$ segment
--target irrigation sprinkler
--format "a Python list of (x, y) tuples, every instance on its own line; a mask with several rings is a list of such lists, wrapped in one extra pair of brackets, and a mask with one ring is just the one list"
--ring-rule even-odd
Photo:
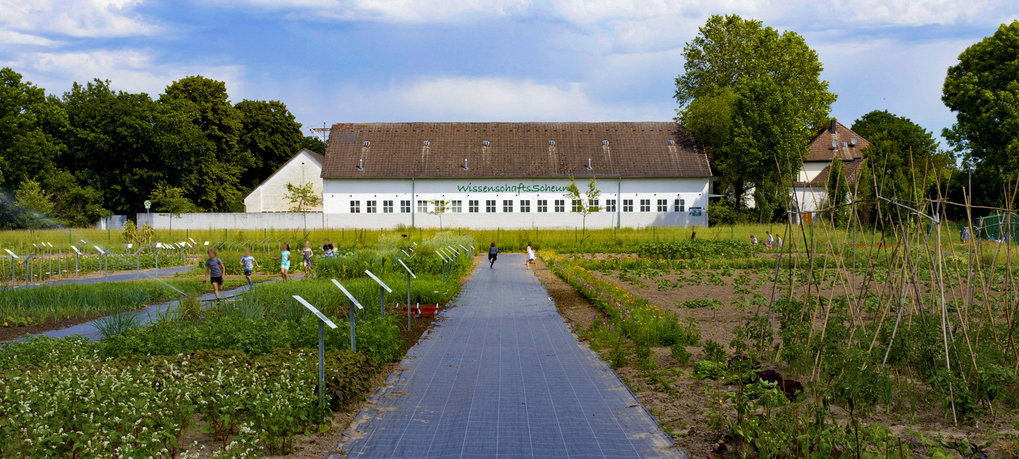
[(75, 269), (76, 277), (80, 277), (79, 268), (79, 257), (81, 253), (77, 247), (71, 244), (71, 248), (74, 250), (75, 254)]
[(391, 293), (392, 291), (384, 282), (371, 272), (369, 270), (365, 270), (365, 273), (374, 280), (380, 285), (380, 311), (383, 318), (385, 317), (385, 296), (387, 292)]
[(356, 353), (355, 319), (355, 307), (358, 309), (363, 309), (363, 307), (354, 296), (349, 293), (336, 279), (332, 279), (332, 281), (348, 298), (351, 304), (349, 310), (350, 335), (351, 343), (351, 351)]
[(335, 324), (315, 307), (297, 294), (292, 297), (319, 318), (318, 329), (318, 346), (319, 368), (319, 389), (320, 405), (324, 405), (324, 384), (325, 364), (324, 355), (325, 351), (324, 340), (324, 327), (328, 325), (332, 329), (338, 328)]
[(407, 304), (407, 312), (408, 330), (412, 329), (411, 328), (411, 310), (410, 306), (411, 296), (411, 291), (410, 282), (412, 277), (416, 279), (416, 275), (412, 271), (402, 260), (403, 259), (398, 259), (398, 261), (402, 267), (406, 270), (407, 274)]

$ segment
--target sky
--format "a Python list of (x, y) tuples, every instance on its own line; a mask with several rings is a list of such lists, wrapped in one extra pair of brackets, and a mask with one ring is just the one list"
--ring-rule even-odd
[(340, 122), (428, 121), (665, 121), (675, 117), (674, 78), (683, 71), (683, 48), (710, 15), (733, 13), (801, 34), (818, 53), (831, 90), (839, 95), (831, 114), (848, 125), (867, 112), (881, 108), (911, 119), (938, 135), (955, 117), (939, 100), (946, 70), (967, 46), (993, 33), (1000, 24), (1019, 19), (1017, 0), (290, 0), (0, 0), (0, 67), (10, 67), (51, 94), (62, 94), (74, 83), (107, 78), (115, 89), (159, 96), (171, 81), (195, 74), (226, 81), (231, 100), (282, 100), (305, 129)]

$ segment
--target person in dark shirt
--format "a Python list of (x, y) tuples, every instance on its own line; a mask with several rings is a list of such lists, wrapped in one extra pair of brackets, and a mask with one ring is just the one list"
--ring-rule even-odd
[(323, 249), (323, 257), (331, 257), (335, 255), (335, 247), (330, 241), (330, 239), (326, 238), (322, 247)]
[(497, 257), (499, 251), (495, 243), (496, 242), (492, 242), (490, 248), (488, 257), (490, 262), (490, 268), (494, 268), (494, 262), (496, 261)]
[(209, 277), (214, 290), (214, 293), (217, 300), (220, 299), (219, 291), (223, 288), (223, 278), (225, 271), (225, 267), (222, 261), (218, 258), (217, 253), (215, 248), (209, 248), (207, 251), (208, 259), (205, 261), (206, 273)]

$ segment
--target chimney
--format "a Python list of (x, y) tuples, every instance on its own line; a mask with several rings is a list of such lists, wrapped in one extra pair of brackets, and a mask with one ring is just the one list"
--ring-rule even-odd
[(836, 123), (837, 123), (836, 119), (832, 119), (830, 123), (830, 132), (831, 134), (835, 134), (836, 132)]

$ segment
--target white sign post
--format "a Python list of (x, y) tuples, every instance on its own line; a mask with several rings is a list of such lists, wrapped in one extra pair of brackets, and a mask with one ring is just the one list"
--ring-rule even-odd
[(92, 246), (97, 250), (100, 255), (99, 259), (100, 263), (100, 269), (103, 276), (107, 276), (107, 271), (104, 262), (106, 252), (97, 245)]
[(75, 259), (76, 277), (80, 277), (79, 268), (79, 257), (81, 254), (80, 250), (76, 247), (76, 246), (72, 245), (71, 246), (75, 253)]
[(457, 244), (461, 246), (466, 252), (470, 252), (473, 256), (473, 249), (469, 249), (461, 244)]
[(347, 291), (336, 279), (332, 279), (332, 281), (348, 298), (351, 304), (349, 310), (350, 335), (351, 343), (351, 351), (356, 351), (355, 321), (355, 307), (358, 309), (363, 309), (362, 305), (358, 302), (356, 298)]
[(144, 204), (144, 208), (146, 209), (146, 213), (150, 213), (151, 203), (152, 205), (151, 201), (147, 200), (145, 200), (143, 204)]
[(398, 259), (398, 261), (402, 267), (406, 270), (407, 274), (407, 301), (406, 305), (407, 309), (408, 331), (411, 329), (411, 307), (410, 309), (411, 293), (410, 282), (412, 277), (417, 278), (412, 271), (402, 260), (403, 259)]
[(9, 254), (11, 258), (12, 276), (12, 286), (14, 285), (16, 281), (15, 276), (15, 264), (14, 260), (19, 258), (16, 254), (8, 249), (3, 249)]
[(446, 267), (447, 261), (445, 257), (439, 250), (435, 250), (435, 253), (439, 256), (442, 261), (442, 278), (444, 282), (446, 279)]
[(295, 299), (315, 315), (319, 318), (318, 336), (319, 366), (319, 385), (320, 405), (324, 405), (324, 368), (325, 370), (324, 354), (325, 350), (324, 345), (324, 326), (328, 325), (332, 329), (338, 328), (334, 323), (316, 308), (308, 302), (298, 295), (293, 295), (294, 300)]
[(382, 317), (385, 318), (385, 296), (387, 292), (393, 292), (384, 282), (371, 272), (369, 270), (365, 270), (365, 273), (374, 280), (380, 285), (380, 312)]

